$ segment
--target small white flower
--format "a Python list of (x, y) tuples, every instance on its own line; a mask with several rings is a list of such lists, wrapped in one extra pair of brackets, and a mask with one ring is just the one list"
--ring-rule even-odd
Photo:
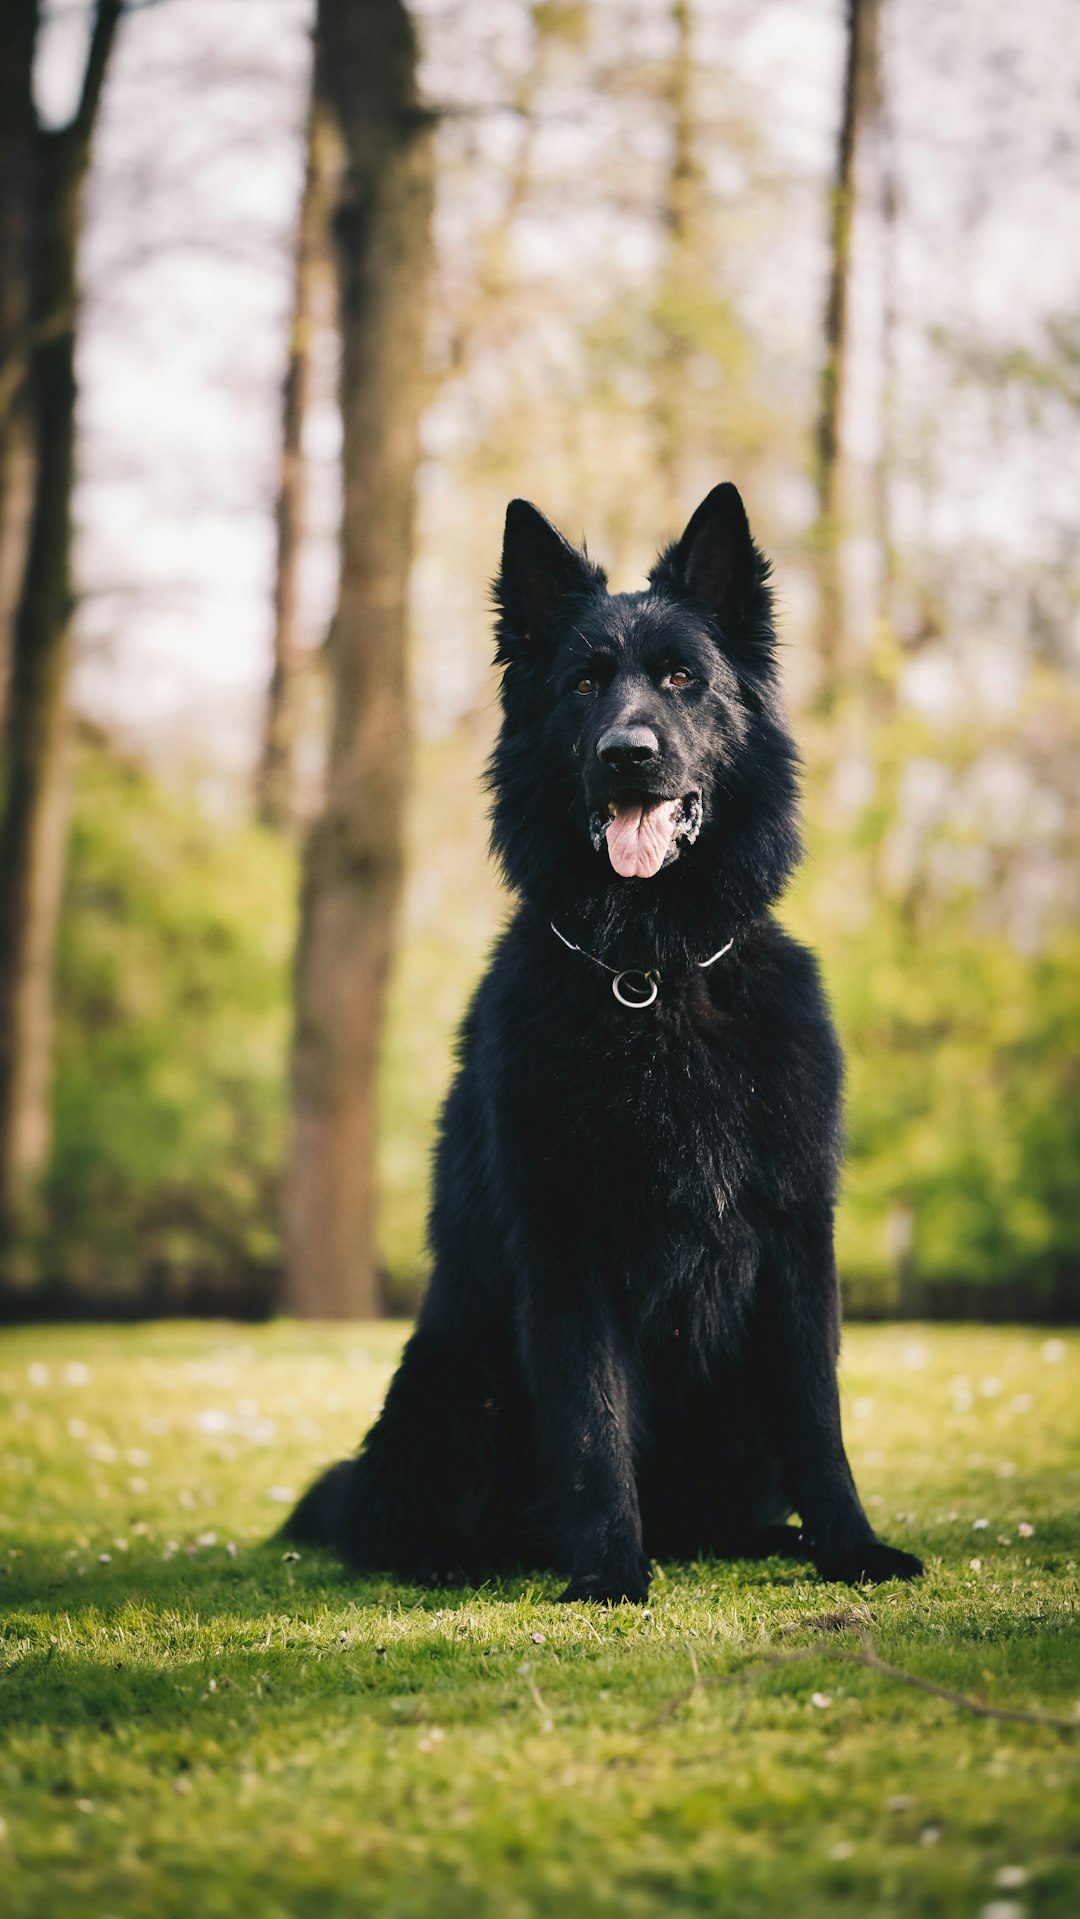
[(998, 1396), (1002, 1389), (1002, 1380), (996, 1376), (987, 1376), (980, 1383), (980, 1392), (984, 1397), (991, 1398)]
[(918, 1835), (918, 1840), (921, 1845), (928, 1846), (936, 1844), (942, 1836), (942, 1828), (940, 1824), (931, 1822), (922, 1827)]
[(1003, 1865), (994, 1875), (994, 1882), (996, 1886), (1004, 1890), (1016, 1890), (1026, 1884), (1029, 1876), (1026, 1868), (1019, 1865)]
[(283, 1504), (292, 1503), (296, 1496), (294, 1489), (279, 1484), (268, 1488), (267, 1497), (271, 1502)]
[(985, 1518), (978, 1518), (973, 1523), (972, 1530), (979, 1531), (987, 1530), (989, 1526), (989, 1521)]
[(855, 1849), (851, 1841), (838, 1841), (830, 1847), (828, 1856), (835, 1861), (842, 1861), (851, 1857)]
[(973, 1557), (969, 1562), (969, 1566), (972, 1571), (977, 1573), (982, 1570), (982, 1560), (978, 1557)]
[(200, 1411), (195, 1417), (193, 1423), (199, 1431), (209, 1435), (219, 1435), (231, 1431), (234, 1422), (227, 1412), (214, 1408), (208, 1408)]
[(48, 1366), (40, 1362), (31, 1362), (27, 1367), (27, 1377), (30, 1384), (37, 1388), (43, 1388), (48, 1385), (50, 1376)]
[(90, 1369), (80, 1361), (71, 1361), (66, 1364), (64, 1371), (65, 1382), (70, 1386), (81, 1387), (86, 1385), (90, 1382), (91, 1376)]
[(99, 1563), (106, 1564), (111, 1563), (111, 1554), (107, 1552), (103, 1552), (98, 1555)]
[(832, 1704), (832, 1696), (819, 1691), (815, 1691), (811, 1696), (811, 1703), (815, 1708), (822, 1709), (828, 1709)]
[(978, 1919), (1024, 1919), (1025, 1908), (1018, 1902), (1013, 1900), (992, 1900), (979, 1909)]
[(1066, 1355), (1066, 1348), (1064, 1342), (1058, 1338), (1051, 1338), (1043, 1343), (1041, 1350), (1041, 1359), (1048, 1364), (1057, 1364), (1062, 1362)]
[(1008, 1479), (1014, 1477), (1016, 1473), (1016, 1467), (1014, 1463), (1010, 1461), (1002, 1461), (997, 1468), (997, 1476), (1002, 1479)]
[(1033, 1537), (1035, 1533), (1035, 1528), (1031, 1523), (1024, 1521), (1018, 1522), (1017, 1532), (1020, 1537), (1025, 1539)]

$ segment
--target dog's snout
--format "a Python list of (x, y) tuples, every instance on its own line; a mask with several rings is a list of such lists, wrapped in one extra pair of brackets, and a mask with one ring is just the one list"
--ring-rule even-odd
[(602, 734), (597, 744), (597, 756), (607, 766), (618, 773), (627, 774), (649, 766), (659, 758), (660, 748), (656, 734), (647, 725), (624, 727), (610, 727)]

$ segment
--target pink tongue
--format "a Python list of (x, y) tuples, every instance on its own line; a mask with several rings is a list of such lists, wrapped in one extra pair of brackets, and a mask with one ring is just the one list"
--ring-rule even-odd
[(673, 800), (657, 804), (647, 809), (632, 805), (619, 808), (607, 831), (606, 842), (611, 864), (620, 877), (650, 878), (660, 870), (673, 837), (678, 801)]

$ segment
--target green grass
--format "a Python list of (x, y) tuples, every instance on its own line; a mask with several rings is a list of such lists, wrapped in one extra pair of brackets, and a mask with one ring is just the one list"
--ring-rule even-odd
[[(379, 1402), (402, 1337), (401, 1327), (303, 1328), (282, 1324), (254, 1331), (202, 1326), (18, 1331), (0, 1344), (2, 1635), (0, 1642), (0, 1905), (7, 1919), (374, 1915), (528, 1919), (530, 1915), (825, 1914), (1062, 1915), (1080, 1912), (1079, 1734), (981, 1719), (831, 1656), (856, 1633), (820, 1634), (823, 1610), (860, 1605), (883, 1659), (988, 1701), (1072, 1716), (1080, 1699), (1077, 1562), (1080, 1558), (1080, 1337), (1007, 1329), (851, 1328), (843, 1373), (849, 1443), (862, 1489), (883, 1534), (926, 1555), (927, 1579), (852, 1597), (784, 1564), (664, 1566), (647, 1610), (555, 1607), (553, 1576), (440, 1593), (351, 1578), (312, 1552), (292, 1561), (267, 1536), (316, 1465), (350, 1447)], [(804, 1647), (807, 1659), (770, 1666), (770, 1657)]]

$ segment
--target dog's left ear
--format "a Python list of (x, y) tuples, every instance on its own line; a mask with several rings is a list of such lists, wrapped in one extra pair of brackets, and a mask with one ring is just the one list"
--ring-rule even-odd
[(661, 555), (650, 576), (650, 584), (664, 584), (698, 602), (718, 623), (725, 636), (734, 641), (748, 617), (756, 630), (762, 615), (768, 620), (768, 604), (760, 605), (770, 567), (755, 547), (741, 495), (732, 483), (725, 482), (715, 487), (696, 509), (680, 539)]

